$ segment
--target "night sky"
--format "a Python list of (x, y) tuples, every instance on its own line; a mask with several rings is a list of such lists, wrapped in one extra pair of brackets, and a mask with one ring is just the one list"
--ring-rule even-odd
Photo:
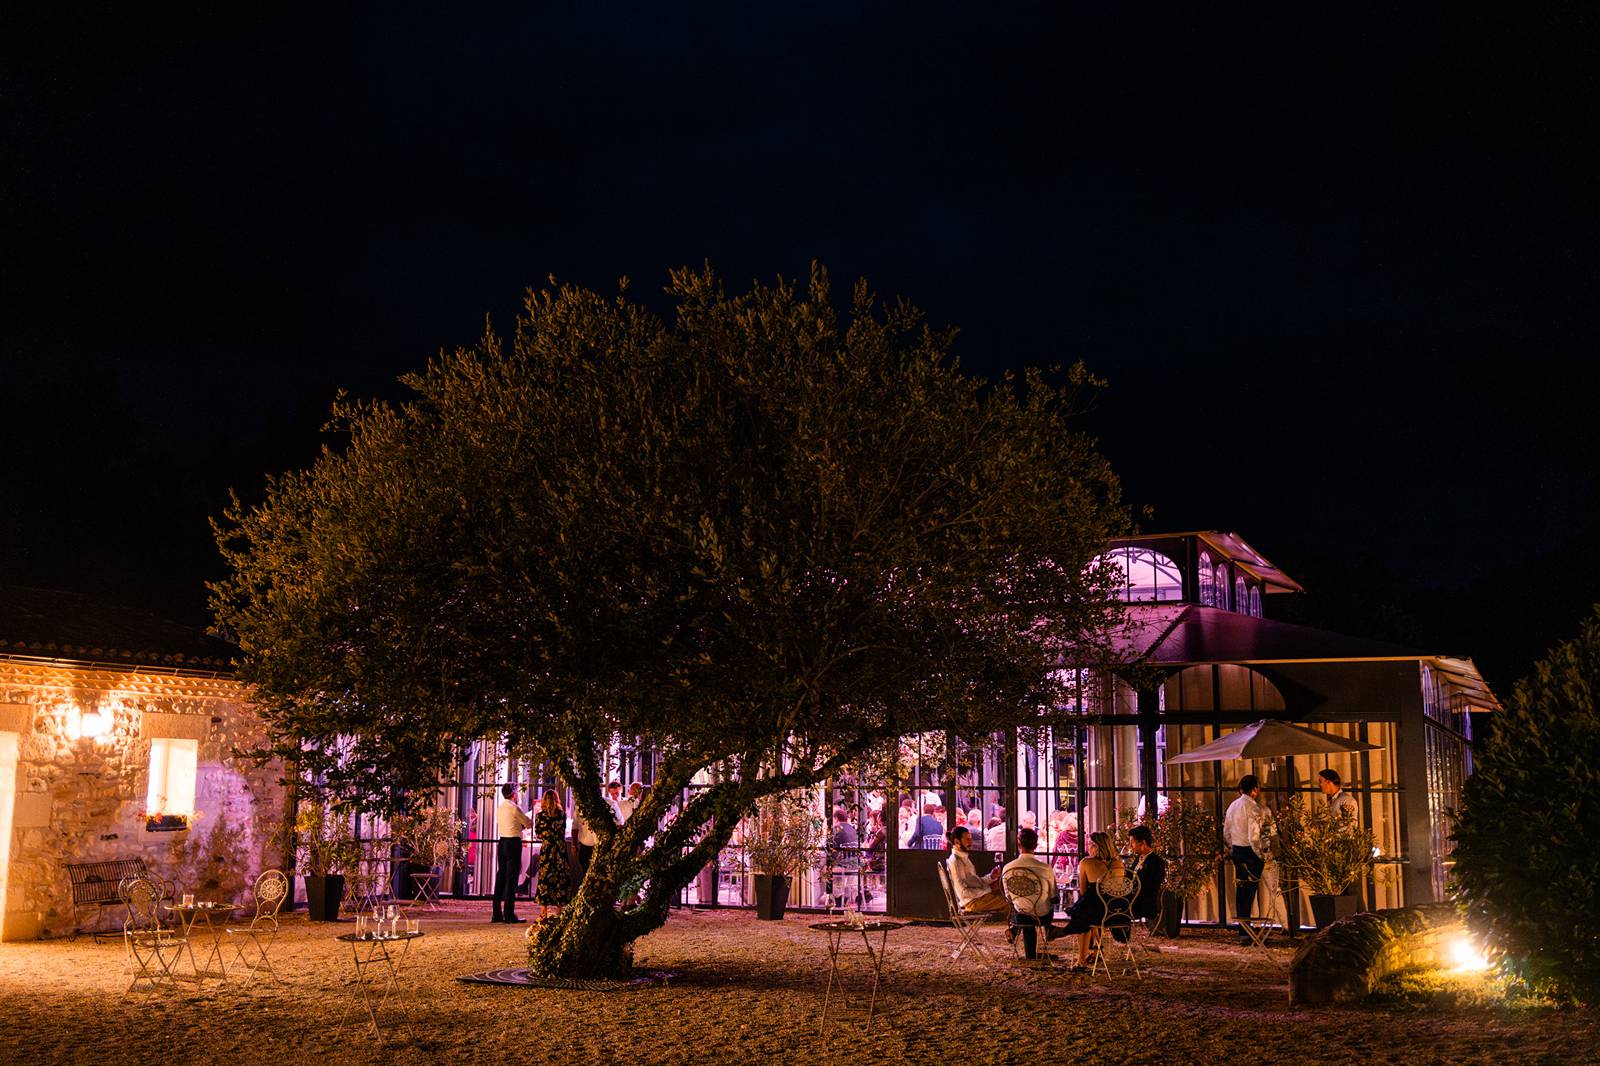
[(1222, 16), (1206, 7), (1126, 16), (1113, 4), (1063, 15), (1059, 5), (759, 4), (514, 6), (499, 13), (392, 4), (370, 18), (315, 10), (106, 3), (13, 7), (0, 34), (3, 99), (0, 289), (5, 507), (0, 519), (0, 581), (76, 589), (203, 621), (204, 581), (219, 569), (206, 524), (232, 486), (249, 498), (267, 473), (310, 461), (334, 390), (395, 397), (394, 377), (513, 313), (524, 287), (551, 276), (609, 290), (622, 275), (655, 303), (669, 267), (708, 260), (732, 280), (803, 274), (813, 258), (960, 327), (963, 364), (979, 373), (1082, 358), (1111, 381), (1093, 425), (1150, 529), (1235, 529), (1312, 589), (1295, 616), (1487, 658), (1503, 683), (1524, 669), (1535, 638), (1563, 636), (1600, 592), (1596, 430), (1600, 68), (1591, 18), (1550, 5), (1436, 5), (1424, 13), (1340, 5)]

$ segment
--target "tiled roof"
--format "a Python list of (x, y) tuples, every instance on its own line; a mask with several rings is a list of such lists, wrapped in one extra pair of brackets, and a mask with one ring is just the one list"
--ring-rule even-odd
[(0, 585), (0, 655), (69, 660), (88, 663), (216, 671), (231, 671), (234, 646), (201, 631), (145, 612), (106, 603), (78, 593)]

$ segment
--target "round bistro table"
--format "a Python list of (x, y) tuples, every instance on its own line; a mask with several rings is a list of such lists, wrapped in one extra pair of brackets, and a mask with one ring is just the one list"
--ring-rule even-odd
[[(854, 923), (842, 920), (829, 921), (812, 924), (809, 928), (826, 934), (830, 967), (821, 1020), (821, 1031), (826, 1036), (829, 1011), (835, 986), (843, 993), (843, 980), (841, 970), (841, 960), (848, 957), (859, 957), (867, 959), (871, 969), (872, 977), (866, 1024), (869, 1028), (875, 1015), (876, 998), (880, 987), (888, 934), (904, 927), (909, 923), (882, 919)], [(863, 946), (861, 950), (848, 947), (858, 935)], [(874, 933), (877, 937), (876, 947), (872, 940)]]

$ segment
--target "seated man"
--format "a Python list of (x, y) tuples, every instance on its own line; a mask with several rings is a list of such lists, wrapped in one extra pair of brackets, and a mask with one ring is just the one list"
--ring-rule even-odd
[(1132, 911), (1135, 918), (1154, 923), (1161, 911), (1161, 894), (1166, 874), (1166, 861), (1155, 849), (1152, 831), (1146, 826), (1140, 825), (1132, 828), (1130, 832), (1130, 848), (1135, 857), (1129, 873), (1138, 877), (1138, 893), (1132, 905)]
[[(1039, 834), (1032, 827), (1024, 827), (1018, 831), (1019, 856), (1004, 866), (1001, 883), (1017, 918), (1021, 920), (1020, 927), (1027, 959), (1035, 959), (1037, 948), (1037, 930), (1043, 928), (1047, 942), (1061, 934), (1052, 924), (1056, 904), (1057, 888), (1052, 868), (1035, 856)], [(1014, 873), (1036, 882), (1037, 892), (1032, 891), (1035, 885), (1028, 885), (1030, 892), (1012, 893), (1019, 877), (1012, 877)], [(1018, 926), (1014, 925), (1008, 933), (1008, 939), (1014, 939)]]
[(1001, 872), (998, 866), (985, 878), (978, 876), (969, 853), (971, 836), (967, 827), (958, 825), (950, 833), (951, 852), (946, 864), (958, 905), (963, 913), (983, 913), (1007, 910), (1009, 905), (1005, 897), (997, 888)]

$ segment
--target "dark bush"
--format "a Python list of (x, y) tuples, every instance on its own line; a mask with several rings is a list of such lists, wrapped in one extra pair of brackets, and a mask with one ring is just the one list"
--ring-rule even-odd
[(1467, 781), (1456, 831), (1454, 886), (1470, 923), (1519, 975), (1546, 991), (1588, 1003), (1600, 1002), (1600, 707), (1600, 607), (1575, 639), (1556, 646), (1516, 688), (1477, 754), (1475, 772)]

